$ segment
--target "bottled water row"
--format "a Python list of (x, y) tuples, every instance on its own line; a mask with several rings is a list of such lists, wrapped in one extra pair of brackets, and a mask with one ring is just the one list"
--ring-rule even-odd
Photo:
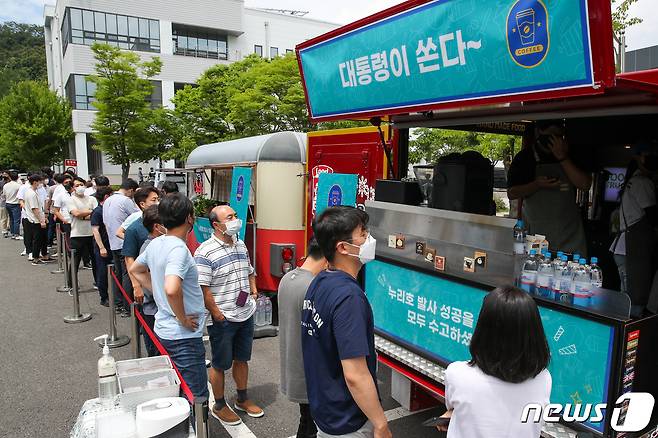
[[(546, 250), (538, 251), (533, 249), (529, 251), (529, 256), (524, 257), (518, 282), (521, 288), (530, 293), (565, 302), (575, 302), (579, 304), (586, 304), (594, 289), (602, 287), (603, 279), (603, 274), (596, 257), (592, 257), (589, 266), (586, 259), (581, 258), (579, 254), (574, 254), (572, 259), (561, 251), (557, 253), (557, 257), (553, 258), (553, 254)], [(513, 230), (515, 255), (526, 255), (526, 239), (527, 235), (523, 221), (519, 220)]]
[(592, 257), (589, 266), (585, 258), (581, 258), (579, 254), (574, 254), (573, 259), (570, 261), (568, 256), (561, 252), (557, 252), (557, 257), (553, 258), (551, 253), (546, 251), (540, 255), (533, 249), (523, 264), (520, 279), (520, 285), (527, 292), (548, 298), (552, 298), (562, 301), (586, 300), (591, 297), (593, 290), (602, 286), (603, 280), (602, 270), (598, 265), (597, 257)]
[(256, 311), (254, 315), (254, 324), (257, 326), (264, 326), (272, 324), (272, 304), (270, 298), (269, 298), (261, 294), (256, 301)]

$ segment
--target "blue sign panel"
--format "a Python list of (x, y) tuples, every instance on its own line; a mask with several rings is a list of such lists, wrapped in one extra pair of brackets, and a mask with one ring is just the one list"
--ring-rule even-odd
[[(469, 346), (486, 291), (377, 260), (366, 265), (365, 290), (373, 309), (376, 328), (388, 335), (423, 351), (429, 356), (447, 362), (470, 360)], [(540, 307), (540, 312), (551, 353), (550, 371), (552, 378), (551, 402), (564, 404), (607, 403), (614, 334), (614, 328), (560, 311)], [(586, 425), (602, 432), (605, 425), (601, 422)]]
[(594, 84), (588, 23), (587, 0), (559, 1), (555, 0), (434, 0), (307, 47), (303, 45), (299, 51), (311, 116), (316, 119), (377, 111), (407, 109), (434, 104), (590, 86)]
[(319, 175), (316, 206), (316, 215), (321, 214), (324, 209), (328, 207), (343, 205), (348, 206), (356, 206), (357, 187), (358, 181), (358, 175), (350, 174), (323, 173)]
[(242, 221), (242, 227), (239, 234), (239, 239), (244, 240), (247, 223), (247, 216), (249, 205), (252, 170), (250, 167), (234, 167), (232, 177), (232, 187), (231, 192), (230, 205), (236, 212), (238, 216)]
[(203, 243), (210, 238), (214, 231), (212, 227), (208, 218), (202, 217), (197, 217), (195, 220), (194, 226), (193, 228), (196, 239), (199, 243)]

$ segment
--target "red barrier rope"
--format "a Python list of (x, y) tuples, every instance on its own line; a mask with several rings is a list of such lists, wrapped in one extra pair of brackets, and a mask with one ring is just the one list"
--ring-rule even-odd
[[(160, 353), (160, 354), (168, 356), (171, 358), (164, 346), (162, 345), (157, 336), (148, 325), (139, 311), (135, 309), (135, 315), (143, 328)], [(187, 385), (178, 369), (172, 360), (172, 364), (181, 382), (181, 389), (191, 405), (194, 403), (194, 396), (188, 385)], [(131, 305), (135, 302), (130, 297), (117, 279), (115, 272), (111, 270), (111, 274), (115, 282), (126, 301)], [(135, 342), (141, 342), (138, 338)]]

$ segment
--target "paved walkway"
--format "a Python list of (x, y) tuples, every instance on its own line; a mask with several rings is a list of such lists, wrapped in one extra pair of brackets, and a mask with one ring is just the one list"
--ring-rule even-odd
[[(69, 294), (56, 292), (56, 287), (63, 283), (63, 274), (50, 274), (55, 265), (33, 266), (23, 257), (19, 257), (23, 242), (0, 238), (0, 307), (3, 311), (0, 327), (3, 338), (0, 344), (0, 419), (0, 437), (27, 437), (42, 438), (68, 437), (83, 401), (97, 396), (96, 368), (100, 350), (93, 341), (94, 337), (108, 332), (108, 309), (99, 305), (98, 293), (92, 289), (92, 276), (90, 271), (80, 270), (81, 304), (82, 311), (92, 313), (92, 320), (79, 324), (65, 324), (62, 317), (72, 313), (73, 301)], [(210, 419), (211, 437), (240, 437), (287, 438), (297, 433), (298, 407), (288, 402), (278, 393), (279, 371), (278, 338), (268, 338), (255, 341), (250, 374), (249, 395), (265, 409), (266, 415), (260, 419), (246, 418), (243, 426), (227, 430), (215, 419)], [(421, 427), (420, 422), (434, 414), (437, 410), (409, 416), (390, 396), (390, 370), (380, 365), (379, 378), (384, 407), (392, 421), (391, 427), (395, 437), (439, 437), (438, 433)], [(111, 350), (116, 360), (131, 359), (131, 346)], [(129, 319), (117, 318), (119, 334), (129, 334)], [(232, 399), (236, 396), (232, 378), (227, 378), (227, 398)]]

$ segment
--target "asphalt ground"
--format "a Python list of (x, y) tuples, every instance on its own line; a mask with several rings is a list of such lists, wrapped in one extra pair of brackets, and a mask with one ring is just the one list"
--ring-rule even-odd
[[(97, 361), (102, 352), (92, 339), (109, 331), (109, 308), (100, 306), (98, 292), (93, 289), (91, 271), (81, 269), (79, 274), (81, 311), (91, 313), (92, 320), (78, 324), (66, 324), (62, 318), (73, 313), (73, 299), (66, 293), (57, 292), (56, 288), (64, 283), (63, 274), (51, 274), (57, 265), (33, 266), (19, 254), (23, 248), (23, 242), (0, 238), (0, 307), (3, 311), (0, 326), (2, 337), (0, 345), (0, 437), (68, 437), (83, 403), (97, 396)], [(287, 401), (279, 392), (279, 365), (278, 338), (263, 338), (254, 341), (249, 380), (249, 396), (265, 410), (265, 416), (258, 419), (244, 418), (244, 426), (228, 430), (214, 418), (210, 419), (211, 438), (247, 437), (287, 438), (295, 435), (298, 423), (298, 406)], [(395, 437), (439, 437), (443, 434), (422, 426), (421, 422), (444, 411), (439, 407), (413, 414), (406, 412), (391, 396), (391, 370), (381, 364), (378, 371), (379, 388), (383, 406), (391, 418), (390, 427)], [(133, 358), (131, 344), (114, 350), (110, 353), (118, 360)], [(130, 335), (130, 319), (117, 317), (119, 335)], [(236, 395), (233, 379), (227, 374), (226, 399), (232, 401)], [(208, 358), (211, 349), (207, 346)]]

